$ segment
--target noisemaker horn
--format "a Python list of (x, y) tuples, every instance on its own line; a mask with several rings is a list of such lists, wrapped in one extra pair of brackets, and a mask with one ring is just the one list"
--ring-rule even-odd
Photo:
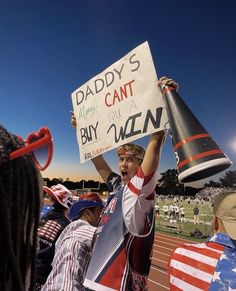
[(232, 163), (230, 160), (219, 147), (194, 115), (176, 91), (174, 87), (165, 85), (161, 85), (164, 100), (170, 125), (171, 137), (176, 159), (179, 181), (185, 183), (195, 181), (209, 177), (227, 169)]

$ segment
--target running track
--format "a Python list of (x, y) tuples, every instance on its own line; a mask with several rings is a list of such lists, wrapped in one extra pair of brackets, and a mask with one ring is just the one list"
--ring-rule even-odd
[(170, 235), (160, 233), (158, 232), (155, 236), (153, 251), (152, 263), (148, 281), (149, 289), (147, 290), (152, 291), (166, 291), (170, 290), (169, 287), (168, 276), (167, 271), (167, 267), (170, 255), (176, 247), (182, 243), (186, 242), (190, 242), (189, 241), (173, 236), (168, 236)]

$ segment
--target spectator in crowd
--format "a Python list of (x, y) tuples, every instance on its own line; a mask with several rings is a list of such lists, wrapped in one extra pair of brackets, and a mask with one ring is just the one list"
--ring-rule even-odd
[(43, 207), (42, 205), (41, 214), (41, 221), (46, 214), (48, 212), (53, 209), (54, 209), (53, 205), (55, 201), (54, 200), (51, 196), (46, 193), (48, 192), (44, 192)]
[(59, 236), (63, 230), (70, 222), (66, 216), (66, 212), (67, 212), (71, 205), (71, 193), (64, 185), (58, 184), (50, 187), (43, 186), (44, 193), (45, 192), (52, 197), (54, 201), (53, 205), (53, 209), (47, 212), (43, 217), (40, 223), (40, 226), (38, 230), (39, 250), (37, 257), (36, 268), (36, 290), (41, 290), (42, 286), (44, 285), (51, 270), (51, 265), (54, 255), (55, 247), (55, 243)]
[(194, 219), (194, 224), (199, 224), (200, 223), (199, 214), (199, 209), (197, 203), (193, 209)]
[(201, 196), (205, 201), (209, 200), (207, 201), (213, 202), (211, 201), (215, 198), (214, 197), (223, 193), (226, 191), (227, 191), (231, 190), (225, 187), (203, 187), (205, 188), (201, 190), (201, 191), (196, 194), (199, 196)]
[(86, 289), (83, 286), (84, 279), (88, 264), (90, 260), (92, 251), (92, 241), (104, 204), (98, 193), (90, 192), (91, 193), (82, 194), (79, 199), (71, 208), (69, 212), (69, 217), (72, 221), (63, 231), (56, 242), (55, 253), (52, 265), (52, 269), (45, 284), (42, 289), (42, 291), (51, 290), (57, 291), (58, 290), (75, 290), (82, 291)]
[(236, 290), (236, 206), (236, 192), (231, 192), (222, 194), (215, 199), (213, 211), (214, 216), (213, 221), (213, 227), (214, 235), (206, 243), (192, 244), (184, 244), (176, 249), (170, 257), (169, 266), (170, 290)]
[[(156, 172), (160, 156), (160, 151), (164, 137), (164, 130), (151, 135), (146, 152), (141, 146), (133, 144), (127, 144), (118, 148), (119, 164), (120, 175), (113, 173), (111, 169), (102, 156), (97, 156), (92, 160), (98, 172), (102, 178), (107, 184), (110, 190), (110, 196), (108, 200), (108, 204), (103, 213), (97, 230), (95, 234), (96, 239), (92, 256), (85, 279), (84, 286), (94, 290), (147, 290), (147, 278), (150, 268), (150, 260), (154, 236), (154, 221), (155, 189), (157, 182), (157, 177)], [(169, 79), (164, 78), (159, 81), (176, 87), (176, 83)]]
[(167, 220), (168, 220), (169, 216), (168, 218), (168, 214), (169, 208), (167, 204), (165, 204), (163, 205), (164, 219)]
[[(4, 127), (0, 126), (0, 193), (1, 197), (0, 212), (1, 219), (0, 252), (1, 261), (0, 274), (0, 291), (18, 290), (16, 291), (34, 290), (35, 268), (35, 263), (37, 247), (37, 231), (39, 223), (40, 211), (43, 194), (42, 185), (43, 187), (43, 180), (39, 170), (45, 170), (50, 163), (53, 151), (53, 147), (51, 135), (48, 128), (41, 128), (38, 132), (30, 134), (25, 142), (19, 137), (7, 131)], [(34, 151), (40, 148), (51, 149), (45, 152), (46, 162), (43, 166), (40, 160), (37, 160)]]

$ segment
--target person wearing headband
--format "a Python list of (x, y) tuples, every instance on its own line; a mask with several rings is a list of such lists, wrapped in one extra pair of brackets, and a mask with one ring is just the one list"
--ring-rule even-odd
[[(160, 157), (160, 151), (164, 140), (165, 134), (164, 130), (155, 133), (151, 134), (149, 142), (145, 151), (142, 147), (133, 143), (124, 145), (118, 148), (118, 164), (119, 174), (114, 173), (101, 155), (93, 158), (92, 161), (99, 174), (108, 187), (110, 192), (107, 205), (102, 214), (95, 236), (95, 243), (91, 260), (86, 275), (84, 286), (93, 290), (148, 290), (147, 280), (151, 263), (151, 256), (155, 230), (154, 226), (155, 216), (154, 205), (155, 207), (155, 190), (157, 182), (157, 169)], [(173, 80), (166, 78), (161, 78), (160, 83), (170, 84), (176, 88), (176, 84)], [(76, 125), (76, 120), (72, 114), (71, 124)]]

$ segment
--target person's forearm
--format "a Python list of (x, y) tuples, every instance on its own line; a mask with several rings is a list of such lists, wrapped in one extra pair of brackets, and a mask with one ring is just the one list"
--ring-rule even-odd
[(151, 174), (156, 171), (159, 163), (160, 156), (160, 152), (164, 139), (165, 135), (165, 131), (164, 130), (159, 132), (154, 133), (151, 135), (149, 143), (147, 147), (144, 159), (142, 163), (142, 169), (145, 176), (147, 176)]
[(107, 180), (109, 176), (112, 172), (111, 168), (109, 166), (105, 160), (102, 155), (100, 155), (93, 158), (92, 161), (97, 171), (101, 177), (104, 182), (107, 183)]

